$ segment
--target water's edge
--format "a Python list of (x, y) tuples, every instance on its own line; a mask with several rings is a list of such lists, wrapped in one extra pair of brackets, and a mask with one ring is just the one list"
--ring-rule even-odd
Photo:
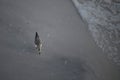
[(105, 53), (106, 53), (109, 59), (113, 61), (113, 63), (114, 63), (120, 66), (120, 2), (107, 0), (109, 1), (109, 2), (97, 0), (72, 0), (72, 1), (77, 9), (80, 15), (82, 16), (83, 20), (87, 22), (88, 23), (88, 27), (90, 31), (91, 32), (94, 39), (97, 44), (104, 52)]

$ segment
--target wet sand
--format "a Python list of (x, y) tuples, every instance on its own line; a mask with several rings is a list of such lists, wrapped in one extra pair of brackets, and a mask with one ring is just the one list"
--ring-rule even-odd
[[(1, 10), (0, 17), (0, 64), (1, 62), (0, 71), (0, 76), (1, 80), (35, 80), (90, 80), (119, 80), (119, 71), (116, 66), (115, 66), (108, 60), (107, 59), (101, 50), (97, 46), (94, 41), (89, 31), (88, 30), (87, 24), (82, 21), (76, 10), (76, 9), (71, 1), (67, 0), (1, 0), (0, 3), (0, 12)], [(41, 55), (39, 55), (35, 49), (34, 44), (34, 38), (36, 30), (38, 32), (42, 41), (43, 45), (43, 47)]]

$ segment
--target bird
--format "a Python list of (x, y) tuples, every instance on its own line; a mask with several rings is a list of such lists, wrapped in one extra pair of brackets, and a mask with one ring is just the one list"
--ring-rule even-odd
[(36, 31), (35, 36), (35, 41), (34, 39), (35, 47), (38, 51), (40, 55), (41, 52), (42, 44), (38, 34)]

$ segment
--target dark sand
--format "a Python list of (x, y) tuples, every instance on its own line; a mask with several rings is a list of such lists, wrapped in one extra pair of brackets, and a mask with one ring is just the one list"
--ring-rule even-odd
[[(68, 0), (0, 0), (0, 80), (120, 80), (119, 75), (119, 70), (112, 64), (108, 61), (103, 53), (97, 46), (91, 36), (87, 26), (80, 18), (72, 2)], [(34, 38), (36, 30), (40, 35), (41, 40), (42, 38), (43, 46), (42, 53), (40, 56), (35, 49), (34, 44)]]

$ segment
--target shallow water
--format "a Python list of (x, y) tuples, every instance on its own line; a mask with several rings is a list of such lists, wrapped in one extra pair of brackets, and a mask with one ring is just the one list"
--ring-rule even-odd
[[(93, 1), (89, 0), (85, 1), (79, 0), (73, 0), (73, 3), (74, 1), (76, 8), (77, 6), (78, 11), (80, 14), (84, 21), (88, 23), (89, 30), (90, 30), (94, 39), (99, 47), (105, 52), (109, 59), (113, 61), (113, 63), (118, 64), (116, 65), (120, 65), (120, 3), (116, 2), (112, 2), (111, 4), (104, 2), (105, 1), (98, 2), (95, 0)], [(81, 1), (83, 2), (80, 2)]]

